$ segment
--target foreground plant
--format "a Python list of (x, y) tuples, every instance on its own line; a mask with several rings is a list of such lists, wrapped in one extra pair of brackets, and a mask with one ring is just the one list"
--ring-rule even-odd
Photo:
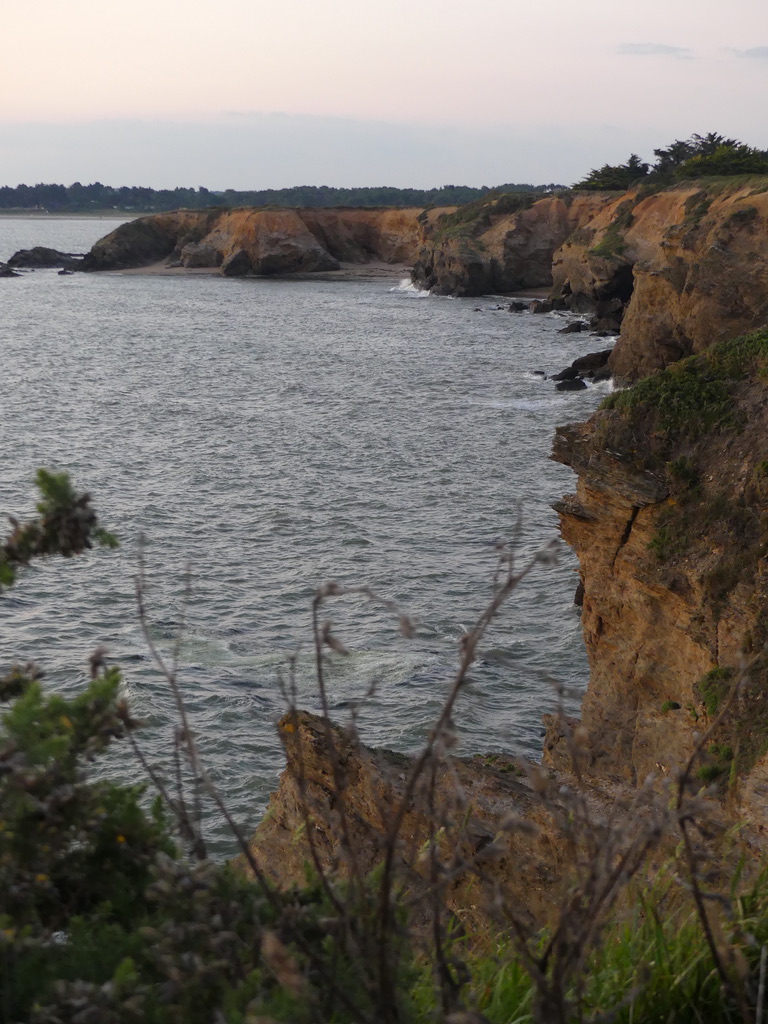
[[(462, 871), (482, 878), (491, 859), (509, 856), (511, 835), (531, 836), (535, 826), (510, 814), (482, 849), (465, 842), (472, 807), (453, 759), (455, 711), (486, 631), (501, 608), (536, 565), (554, 556), (550, 548), (518, 568), (513, 543), (499, 545), (499, 571), (490, 601), (461, 642), (457, 670), (442, 710), (421, 751), (404, 769), (396, 800), (381, 807), (377, 865), (372, 871), (359, 846), (359, 828), (345, 789), (356, 720), (342, 731), (328, 719), (327, 656), (343, 656), (346, 648), (324, 616), (327, 601), (351, 592), (330, 583), (317, 591), (313, 611), (317, 679), (324, 715), (317, 728), (329, 758), (327, 775), (335, 809), (325, 825), (338, 828), (338, 856), (325, 858), (316, 828), (321, 813), (303, 769), (310, 755), (289, 672), (283, 733), (294, 740), (292, 755), (308, 857), (306, 884), (278, 893), (205, 770), (183, 702), (177, 656), (151, 650), (176, 699), (179, 718), (165, 772), (149, 763), (140, 746), (140, 732), (122, 696), (119, 670), (106, 666), (102, 650), (93, 653), (88, 687), (73, 699), (45, 692), (35, 666), (13, 667), (3, 678), (0, 699), (9, 703), (0, 728), (0, 1021), (40, 1024), (208, 1024), (213, 1021), (237, 1024), (408, 1024), (419, 1021), (560, 1024), (587, 1021), (743, 1022), (763, 1018), (768, 940), (768, 888), (764, 877), (733, 890), (702, 848), (713, 807), (696, 789), (694, 767), (707, 747), (708, 733), (668, 791), (649, 785), (611, 808), (582, 778), (583, 736), (562, 719), (571, 752), (572, 774), (567, 782), (535, 766), (521, 765), (531, 797), (553, 820), (568, 861), (554, 915), (544, 930), (498, 887), (493, 900), (494, 932), (482, 942), (457, 928), (445, 905), (447, 890)], [(37, 555), (85, 551), (101, 533), (87, 496), (78, 496), (64, 477), (44, 476), (39, 522), (15, 528), (1, 551), (12, 572)], [(90, 764), (113, 743), (129, 743), (160, 794), (150, 806), (144, 785), (127, 787), (94, 778)], [(206, 798), (229, 823), (242, 855), (238, 867), (210, 861), (200, 831), (200, 803)], [(755, 659), (733, 678), (712, 730), (729, 714)], [(392, 602), (383, 601), (407, 636), (415, 626)], [(408, 838), (402, 826), (419, 812), (424, 827)], [(657, 866), (659, 853), (680, 840), (663, 872)], [(138, 581), (140, 618), (147, 625), (146, 594)], [(381, 600), (366, 587), (352, 590), (366, 600)]]

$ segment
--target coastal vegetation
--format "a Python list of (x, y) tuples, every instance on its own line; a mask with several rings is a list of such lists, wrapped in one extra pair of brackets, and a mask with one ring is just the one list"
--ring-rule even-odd
[(705, 135), (695, 134), (686, 140), (676, 140), (665, 148), (654, 149), (655, 163), (646, 163), (636, 154), (632, 154), (624, 164), (603, 166), (593, 170), (572, 188), (577, 189), (605, 191), (622, 191), (637, 185), (649, 185), (664, 186), (678, 180), (715, 176), (768, 175), (768, 152), (751, 147), (735, 139), (712, 132)]
[(405, 207), (456, 206), (474, 202), (492, 193), (532, 193), (541, 196), (562, 188), (558, 185), (505, 184), (491, 188), (451, 185), (428, 189), (385, 187), (340, 188), (325, 186), (299, 186), (281, 189), (245, 190), (210, 190), (204, 187), (164, 189), (130, 186), (114, 187), (97, 182), (85, 185), (75, 181), (72, 185), (42, 184), (0, 187), (0, 210), (43, 211), (58, 213), (81, 213), (110, 210), (133, 213), (147, 213), (187, 209), (254, 207), (320, 208), (337, 207)]
[[(642, 379), (629, 389), (613, 392), (602, 403), (603, 410), (615, 410), (619, 416), (604, 420), (605, 442), (625, 450), (629, 444), (649, 460), (649, 468), (656, 466), (670, 450), (684, 440), (697, 445), (713, 432), (727, 427), (737, 428), (741, 422), (736, 401), (736, 386), (747, 378), (763, 380), (768, 366), (768, 329), (761, 329), (739, 337), (721, 342), (698, 354), (679, 361), (665, 369)], [(687, 458), (679, 455), (673, 473), (689, 484), (694, 473)]]

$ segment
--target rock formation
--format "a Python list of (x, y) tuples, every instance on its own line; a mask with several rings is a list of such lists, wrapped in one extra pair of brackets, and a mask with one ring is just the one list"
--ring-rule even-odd
[(64, 253), (49, 247), (37, 246), (27, 250), (19, 250), (10, 257), (7, 265), (12, 268), (34, 269), (53, 268), (60, 268), (72, 271), (82, 268), (84, 258), (82, 254), (76, 254)]
[[(409, 802), (399, 834), (397, 872), (415, 898), (428, 887), (429, 863), (422, 854), (435, 818), (444, 823), (445, 836), (441, 846), (441, 862), (456, 866), (445, 890), (446, 904), (469, 930), (487, 923), (496, 886), (536, 921), (548, 918), (561, 895), (567, 857), (566, 844), (558, 842), (557, 797), (547, 806), (519, 769), (516, 759), (496, 754), (443, 762), (431, 794), (428, 771)], [(267, 875), (282, 888), (304, 884), (307, 864), (313, 862), (328, 873), (350, 872), (349, 847), (354, 849), (359, 873), (366, 876), (379, 863), (392, 818), (403, 797), (413, 759), (391, 752), (366, 748), (344, 730), (304, 711), (285, 715), (278, 726), (289, 762), (251, 847)], [(525, 826), (511, 829), (509, 822), (517, 816), (525, 819)]]
[(437, 218), (426, 232), (426, 242), (412, 271), (415, 283), (441, 294), (470, 295), (551, 286), (551, 299), (577, 313), (591, 313), (595, 330), (612, 332), (621, 327), (621, 337), (611, 358), (610, 371), (625, 381), (633, 380), (717, 342), (762, 325), (768, 317), (768, 180), (733, 178), (686, 183), (656, 192), (646, 187), (623, 193), (578, 193), (544, 198), (523, 209), (508, 211), (508, 195)]
[(177, 211), (142, 217), (126, 222), (96, 243), (85, 257), (82, 269), (90, 271), (125, 269), (147, 266), (162, 260), (170, 258), (187, 244), (200, 242), (215, 223), (217, 214), (207, 211)]
[(766, 180), (719, 179), (680, 185), (650, 195), (641, 189), (612, 198), (589, 223), (576, 230), (553, 256), (553, 294), (566, 298), (571, 309), (597, 312), (618, 306), (625, 307), (620, 337), (609, 366), (617, 377), (631, 381), (724, 339), (763, 325), (768, 317), (768, 186)]
[[(441, 850), (447, 905), (473, 928), (492, 917), (488, 894), (502, 892), (535, 921), (547, 921), (556, 910), (570, 867), (561, 798), (573, 777), (575, 742), (586, 801), (596, 807), (602, 828), (614, 812), (619, 834), (633, 826), (628, 795), (671, 784), (698, 748), (700, 735), (714, 727), (705, 748), (697, 753), (690, 779), (694, 790), (712, 783), (727, 801), (710, 819), (720, 829), (737, 820), (743, 851), (764, 852), (768, 801), (768, 329), (714, 347), (613, 396), (587, 423), (558, 428), (553, 455), (577, 473), (577, 491), (556, 504), (563, 535), (579, 555), (583, 625), (591, 672), (580, 721), (549, 720), (544, 753), (549, 775), (516, 770), (514, 761), (498, 756), (446, 760), (439, 766), (430, 810), (428, 784), (409, 799), (401, 828), (398, 861), (413, 897), (424, 887), (426, 866), (418, 856), (428, 838), (430, 819), (446, 830)], [(299, 883), (311, 852), (325, 871), (348, 870), (338, 793), (342, 793), (347, 825), (364, 874), (376, 866), (413, 762), (399, 755), (371, 751), (322, 720), (301, 713), (280, 723), (289, 763), (253, 843), (258, 858), (278, 885)], [(530, 827), (504, 829), (506, 814)]]
[(477, 209), (463, 208), (436, 218), (426, 232), (426, 241), (413, 268), (413, 280), (419, 286), (439, 294), (470, 296), (551, 286), (553, 254), (577, 229), (591, 221), (610, 201), (598, 193), (548, 197), (525, 207), (522, 197), (512, 195), (493, 198), (478, 205)]
[[(583, 589), (583, 630), (590, 663), (590, 683), (582, 704), (582, 723), (589, 737), (590, 771), (598, 777), (638, 784), (650, 773), (668, 774), (681, 766), (692, 752), (695, 735), (713, 721), (743, 660), (761, 651), (768, 638), (768, 424), (765, 371), (768, 364), (768, 330), (717, 346), (616, 396), (587, 422), (557, 429), (553, 458), (570, 466), (578, 476), (577, 491), (556, 504), (563, 536), (577, 552)], [(718, 758), (703, 776), (729, 775), (739, 797), (751, 792), (768, 767), (768, 671), (760, 658), (752, 669), (719, 740)], [(754, 791), (744, 814), (761, 825), (768, 807), (767, 792), (758, 800)], [(551, 727), (546, 744), (549, 763), (560, 764), (558, 731)]]
[(441, 211), (425, 214), (418, 210), (332, 209), (307, 210), (246, 208), (234, 210), (186, 211), (142, 217), (121, 226), (95, 244), (86, 258), (83, 270), (107, 270), (146, 266), (163, 260), (188, 268), (217, 268), (226, 276), (290, 274), (337, 270), (341, 262), (366, 263), (374, 260), (392, 264), (412, 264), (423, 241), (424, 229)]

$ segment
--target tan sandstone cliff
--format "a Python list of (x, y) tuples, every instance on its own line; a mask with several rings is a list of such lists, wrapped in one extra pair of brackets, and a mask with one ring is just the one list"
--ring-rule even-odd
[[(349, 872), (351, 847), (365, 875), (380, 863), (397, 806), (407, 797), (397, 844), (397, 866), (411, 901), (428, 889), (430, 863), (422, 857), (433, 828), (439, 831), (442, 892), (448, 908), (473, 932), (482, 931), (504, 904), (540, 924), (558, 916), (576, 875), (610, 848), (609, 861), (641, 834), (646, 820), (673, 806), (677, 775), (698, 748), (685, 788), (692, 795), (709, 785), (721, 802), (707, 812), (706, 834), (711, 837), (738, 825), (738, 851), (729, 837), (728, 856), (761, 855), (768, 838), (768, 441), (768, 329), (711, 348), (625, 392), (619, 392), (586, 423), (558, 428), (553, 457), (575, 469), (578, 490), (557, 504), (563, 535), (578, 553), (583, 590), (583, 625), (591, 672), (579, 722), (550, 721), (544, 748), (545, 771), (527, 770), (503, 755), (442, 760), (431, 784), (429, 771), (409, 798), (405, 790), (413, 759), (364, 747), (352, 736), (311, 715), (287, 716), (280, 724), (289, 764), (252, 843), (258, 861), (279, 886), (299, 884), (312, 857), (326, 872)], [(674, 812), (655, 838), (661, 862), (672, 855), (679, 838)], [(575, 838), (571, 827), (587, 807), (588, 827)], [(571, 800), (575, 764), (579, 770), (579, 803)], [(752, 663), (731, 700), (730, 692), (746, 662)], [(647, 793), (660, 794), (645, 804), (632, 802)]]
[(286, 274), (337, 270), (342, 262), (363, 264), (372, 261), (411, 265), (421, 247), (425, 227), (443, 211), (436, 210), (425, 213), (417, 209), (277, 209), (246, 208), (233, 210), (185, 211), (142, 217), (121, 226), (95, 244), (83, 263), (86, 270), (109, 270), (144, 266), (162, 261), (188, 268), (217, 268), (227, 276)]
[(555, 251), (580, 227), (591, 222), (611, 200), (597, 193), (582, 193), (573, 195), (553, 196), (531, 202), (531, 198), (512, 194), (489, 199), (435, 218), (426, 232), (426, 241), (413, 268), (413, 281), (421, 287), (442, 294), (470, 296), (494, 292), (506, 292), (535, 287), (549, 287), (552, 282), (552, 262)]
[(764, 324), (768, 315), (768, 181), (761, 179), (707, 179), (649, 194), (642, 189), (614, 196), (589, 223), (576, 230), (553, 256), (553, 294), (565, 297), (573, 309), (592, 309), (601, 300), (619, 298), (626, 306), (620, 339), (609, 362), (618, 377), (631, 381), (710, 345)]
[[(697, 735), (714, 720), (742, 663), (758, 656), (727, 721), (714, 739), (702, 778), (729, 778), (732, 799), (742, 802), (743, 815), (761, 829), (768, 818), (768, 793), (763, 793), (768, 749), (768, 674), (762, 652), (768, 638), (768, 331), (757, 331), (743, 340), (722, 343), (617, 396), (586, 423), (557, 429), (553, 458), (574, 468), (578, 479), (576, 492), (557, 504), (563, 536), (577, 552), (583, 589), (583, 631), (590, 662), (590, 683), (582, 705), (582, 723), (588, 734), (592, 773), (638, 785), (650, 772), (669, 774), (681, 766), (692, 752)], [(559, 734), (554, 727), (546, 740), (549, 763), (558, 764)]]

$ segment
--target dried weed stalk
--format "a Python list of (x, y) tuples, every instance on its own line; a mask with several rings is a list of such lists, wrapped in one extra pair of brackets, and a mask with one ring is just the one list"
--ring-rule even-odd
[[(340, 855), (329, 862), (316, 837), (317, 815), (329, 813), (313, 801), (301, 733), (294, 658), (281, 678), (292, 739), (292, 761), (311, 866), (330, 907), (326, 927), (338, 950), (338, 960), (320, 960), (302, 935), (289, 935), (307, 962), (326, 972), (322, 980), (330, 999), (318, 1019), (340, 1005), (352, 1021), (403, 1024), (412, 1017), (401, 987), (404, 959), (410, 961), (414, 941), (423, 948), (425, 932), (414, 937), (402, 920), (406, 906), (414, 918), (425, 919), (442, 1021), (477, 1020), (463, 1000), (468, 974), (457, 944), (455, 922), (443, 904), (447, 888), (459, 877), (472, 874), (495, 895), (488, 913), (498, 921), (499, 936), (508, 936), (534, 987), (533, 1019), (540, 1024), (609, 1020), (634, 999), (633, 991), (609, 1014), (588, 1009), (584, 1000), (590, 960), (617, 905), (631, 883), (647, 877), (676, 834), (683, 848), (681, 880), (692, 896), (720, 981), (743, 1022), (749, 1020), (749, 1005), (761, 1006), (765, 984), (765, 948), (761, 960), (760, 993), (749, 992), (745, 962), (738, 948), (724, 938), (723, 917), (729, 915), (728, 901), (707, 887), (706, 843), (696, 842), (695, 833), (704, 834), (713, 804), (694, 785), (694, 767), (731, 709), (759, 655), (742, 667), (716, 720), (699, 739), (686, 765), (671, 779), (650, 778), (638, 790), (606, 794), (585, 777), (588, 738), (581, 726), (571, 727), (560, 702), (559, 723), (570, 754), (571, 774), (566, 780), (540, 766), (520, 762), (531, 800), (549, 820), (567, 870), (562, 881), (562, 894), (544, 937), (539, 923), (487, 874), (484, 865), (507, 849), (510, 835), (527, 836), (537, 827), (511, 813), (493, 838), (474, 854), (465, 839), (471, 807), (450, 757), (457, 741), (452, 717), (487, 630), (511, 595), (537, 564), (554, 561), (559, 543), (555, 540), (517, 569), (515, 551), (520, 531), (519, 520), (512, 541), (500, 544), (492, 598), (460, 642), (458, 666), (440, 712), (420, 752), (411, 762), (394, 806), (380, 806), (379, 867), (372, 873), (358, 843), (354, 811), (347, 803), (346, 782), (348, 750), (357, 741), (356, 712), (344, 731), (331, 724), (325, 661), (327, 651), (342, 656), (348, 651), (324, 612), (329, 600), (353, 594), (383, 606), (396, 620), (403, 635), (412, 636), (415, 624), (395, 603), (381, 598), (368, 587), (345, 587), (330, 582), (316, 591), (312, 606), (315, 668), (325, 746), (331, 770), (333, 825), (338, 828)], [(175, 740), (175, 793), (173, 797), (131, 738), (138, 756), (177, 819), (181, 835), (196, 857), (206, 857), (200, 827), (199, 793), (207, 793), (228, 824), (255, 879), (277, 912), (279, 904), (266, 874), (201, 763), (178, 681), (178, 641), (171, 662), (164, 661), (149, 632), (142, 570), (137, 586), (139, 612), (147, 643), (174, 696), (180, 723)], [(294, 963), (277, 939), (266, 932), (263, 943), (292, 987), (299, 986)], [(336, 963), (356, 962), (359, 991), (352, 992), (336, 975)], [(426, 821), (426, 835), (405, 840), (403, 823), (416, 812)], [(438, 796), (438, 779), (453, 778), (453, 797), (448, 801)], [(183, 777), (182, 761), (191, 773), (193, 800), (190, 808)]]

